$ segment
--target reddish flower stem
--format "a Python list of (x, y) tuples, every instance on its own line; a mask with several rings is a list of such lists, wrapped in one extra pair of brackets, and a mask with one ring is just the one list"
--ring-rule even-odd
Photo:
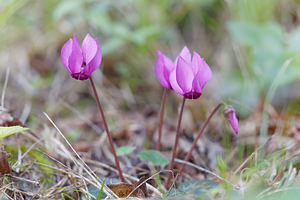
[(92, 77), (90, 75), (90, 82), (92, 86), (93, 91), (97, 102), (100, 113), (103, 120), (105, 130), (107, 134), (108, 138), (111, 148), (115, 161), (117, 169), (118, 169), (119, 175), (121, 179), (122, 182), (125, 182), (125, 180), (123, 176), (122, 171), (120, 167), (119, 160), (116, 154), (116, 153), (113, 142), (112, 137), (107, 124), (106, 119), (104, 114), (103, 109), (100, 102), (96, 88), (93, 81)]
[(177, 128), (176, 133), (175, 143), (173, 148), (172, 157), (169, 167), (170, 172), (169, 172), (167, 180), (165, 186), (168, 190), (169, 188), (171, 179), (172, 175), (172, 174), (171, 170), (172, 171), (174, 167), (174, 162), (176, 154), (176, 150), (178, 143), (179, 138), (180, 128), (182, 117), (185, 101), (186, 100), (184, 96), (183, 99), (179, 115), (178, 120)]
[[(196, 146), (198, 140), (204, 131), (206, 127), (215, 113), (216, 113), (223, 104), (224, 103), (221, 103), (217, 105), (209, 116), (204, 123), (201, 128), (200, 131), (199, 131), (197, 136), (194, 140), (190, 149), (190, 150), (186, 156), (185, 155), (184, 161), (188, 161), (190, 158), (192, 154), (192, 152)], [(179, 173), (180, 175), (183, 170), (185, 166), (185, 164), (182, 164), (179, 170), (178, 175)]]
[(161, 104), (160, 113), (159, 119), (158, 132), (158, 137), (157, 146), (156, 148), (159, 152), (160, 150), (161, 139), (162, 133), (162, 129), (164, 114), (165, 102), (166, 100), (167, 88), (164, 88)]

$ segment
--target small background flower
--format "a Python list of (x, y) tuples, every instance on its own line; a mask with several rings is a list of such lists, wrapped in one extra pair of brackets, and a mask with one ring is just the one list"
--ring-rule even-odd
[(75, 34), (74, 33), (73, 39), (69, 39), (63, 46), (61, 50), (61, 58), (64, 65), (69, 71), (72, 77), (79, 80), (85, 80), (89, 78), (92, 72), (96, 70), (101, 64), (102, 54), (100, 46), (96, 38), (92, 38), (89, 34), (86, 35), (82, 43), (82, 48)]
[(234, 109), (232, 108), (234, 107), (229, 106), (231, 107), (226, 108), (224, 112), (225, 115), (232, 128), (237, 135), (239, 132), (239, 123)]

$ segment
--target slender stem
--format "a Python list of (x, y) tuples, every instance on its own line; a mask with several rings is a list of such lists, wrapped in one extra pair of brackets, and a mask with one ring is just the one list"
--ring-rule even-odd
[(175, 143), (173, 148), (172, 157), (169, 167), (170, 172), (169, 172), (166, 184), (165, 185), (166, 188), (169, 189), (170, 182), (171, 180), (172, 174), (171, 170), (172, 171), (174, 167), (174, 162), (176, 154), (176, 150), (178, 143), (179, 138), (180, 128), (182, 117), (185, 101), (186, 100), (184, 96), (183, 99), (179, 115), (177, 127), (176, 134)]
[(158, 133), (158, 137), (157, 146), (156, 148), (159, 152), (160, 150), (161, 139), (162, 133), (162, 129), (164, 114), (165, 102), (166, 100), (167, 88), (164, 88), (161, 104), (160, 113), (159, 120)]
[[(190, 150), (186, 156), (185, 155), (184, 161), (188, 161), (190, 158), (192, 154), (192, 152), (196, 146), (198, 140), (204, 131), (206, 127), (215, 113), (216, 113), (223, 104), (224, 103), (221, 103), (217, 105), (206, 120), (202, 126), (199, 132), (198, 133), (197, 137), (195, 138), (190, 149)], [(183, 170), (186, 164), (183, 164), (180, 168), (178, 174), (182, 174), (181, 173)]]
[(106, 119), (104, 114), (103, 109), (101, 105), (100, 100), (98, 96), (98, 94), (93, 81), (92, 77), (90, 75), (90, 82), (92, 86), (93, 91), (97, 102), (100, 113), (103, 120), (105, 130), (107, 134), (108, 138), (111, 148), (115, 161), (117, 169), (118, 169), (119, 175), (121, 179), (122, 182), (125, 182), (125, 180), (123, 176), (122, 171), (120, 167), (119, 160), (116, 154), (116, 153), (113, 142), (112, 137), (107, 124)]

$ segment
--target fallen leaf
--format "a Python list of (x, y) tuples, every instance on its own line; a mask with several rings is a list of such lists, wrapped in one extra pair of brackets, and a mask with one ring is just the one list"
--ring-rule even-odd
[(0, 151), (0, 176), (2, 176), (6, 174), (10, 174), (12, 171), (10, 165), (8, 161), (8, 159), (10, 156), (10, 154), (9, 154), (4, 151)]
[(127, 183), (119, 183), (117, 184), (112, 184), (106, 185), (120, 198), (126, 198), (134, 189), (135, 191), (129, 196), (132, 197), (145, 197), (145, 195), (143, 191), (135, 186), (135, 185)]

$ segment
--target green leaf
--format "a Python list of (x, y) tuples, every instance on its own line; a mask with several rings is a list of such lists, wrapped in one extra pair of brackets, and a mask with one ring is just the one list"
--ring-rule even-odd
[[(98, 188), (93, 185), (89, 185), (88, 188), (88, 192), (94, 196), (95, 197), (97, 198), (90, 198), (93, 200), (98, 200), (100, 198), (100, 199), (104, 199), (108, 196), (102, 191), (101, 193), (101, 189)], [(99, 196), (100, 193), (100, 197)]]
[(1, 125), (0, 130), (0, 139), (1, 139), (10, 135), (20, 132), (27, 130), (29, 130), (29, 128), (25, 128), (20, 126), (17, 126), (3, 127)]
[(124, 146), (118, 147), (116, 150), (116, 152), (117, 156), (121, 156), (129, 154), (133, 152), (136, 148), (137, 147), (131, 146), (126, 145)]
[(206, 193), (210, 190), (219, 186), (220, 184), (217, 182), (209, 180), (190, 180), (192, 181), (187, 181), (179, 185), (178, 189), (172, 189), (168, 195), (169, 196), (175, 196), (186, 195), (188, 194), (196, 196), (196, 197), (202, 195)]
[(163, 166), (167, 164), (168, 162), (168, 160), (164, 157), (162, 155), (159, 151), (153, 150), (145, 150), (141, 152), (138, 155), (139, 158), (144, 161), (149, 161), (155, 166)]
[(65, 197), (68, 197), (68, 199), (75, 200), (74, 198), (69, 195), (65, 193), (61, 193), (61, 196), (63, 200), (65, 200)]
[[(93, 185), (89, 185), (88, 188), (88, 193), (92, 194), (92, 195), (97, 198), (91, 198), (91, 200), (98, 200), (100, 198), (100, 199), (104, 199), (108, 196), (103, 191), (104, 183), (107, 184), (112, 184), (117, 182), (113, 179), (109, 178), (104, 178), (102, 182), (101, 187), (100, 189)], [(99, 196), (100, 194), (100, 197)]]

